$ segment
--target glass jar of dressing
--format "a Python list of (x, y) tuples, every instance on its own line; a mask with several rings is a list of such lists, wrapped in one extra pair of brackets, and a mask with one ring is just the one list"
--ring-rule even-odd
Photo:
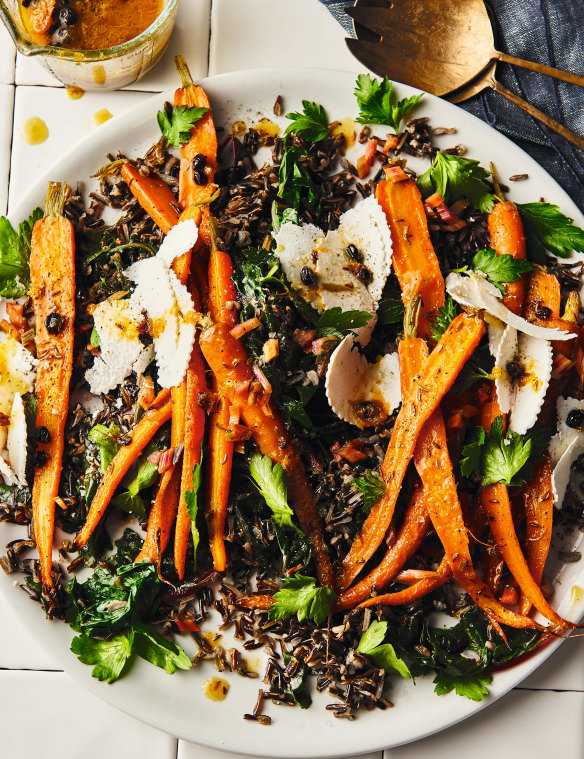
[[(50, 22), (41, 17), (45, 6), (55, 6), (50, 0), (0, 0), (0, 15), (20, 52), (26, 56), (39, 55), (44, 66), (66, 86), (90, 90), (115, 90), (135, 82), (150, 70), (161, 56), (169, 40), (175, 21), (179, 0), (144, 0), (140, 10), (141, 0), (88, 0), (58, 4)], [(131, 23), (122, 19), (125, 4), (132, 17)], [(136, 36), (126, 40), (128, 34)]]

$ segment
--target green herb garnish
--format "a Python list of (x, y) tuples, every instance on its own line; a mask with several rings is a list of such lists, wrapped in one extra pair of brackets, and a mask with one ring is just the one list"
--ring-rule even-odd
[(326, 337), (334, 337), (341, 340), (348, 334), (358, 328), (366, 326), (372, 317), (371, 313), (364, 311), (354, 310), (344, 311), (339, 307), (334, 307), (325, 310), (320, 316), (314, 326), (321, 336)]
[(189, 141), (192, 127), (207, 113), (209, 109), (205, 108), (181, 106), (174, 106), (169, 114), (165, 109), (158, 111), (157, 116), (158, 124), (163, 135), (169, 145), (178, 148)]
[(354, 92), (360, 109), (359, 115), (356, 120), (361, 123), (370, 123), (390, 126), (394, 130), (395, 134), (399, 134), (401, 122), (417, 105), (423, 96), (422, 93), (409, 98), (405, 98), (398, 101), (396, 96), (392, 89), (392, 83), (385, 75), (381, 81), (366, 74), (358, 75)]
[(510, 255), (502, 255), (498, 256), (494, 250), (490, 249), (484, 249), (476, 253), (472, 260), (472, 268), (485, 274), (489, 282), (497, 287), (503, 295), (505, 291), (504, 283), (514, 282), (520, 280), (523, 274), (532, 270), (533, 266), (531, 262), (524, 259), (515, 258)]
[(417, 181), (418, 186), (425, 196), (438, 192), (444, 199), (447, 204), (461, 198), (466, 198), (482, 213), (489, 213), (495, 205), (496, 198), (491, 192), (489, 187), (484, 180), (489, 177), (489, 172), (482, 168), (478, 161), (439, 152), (430, 168)]
[(529, 255), (537, 263), (545, 263), (545, 252), (549, 251), (559, 257), (564, 258), (570, 257), (571, 251), (584, 252), (584, 230), (576, 226), (572, 219), (563, 214), (556, 205), (543, 202), (535, 202), (517, 205), (523, 222), (526, 235)]
[(43, 217), (43, 213), (40, 208), (36, 208), (28, 219), (20, 223), (16, 232), (7, 217), (0, 217), (0, 296), (8, 298), (16, 298), (26, 295), (30, 284), (29, 257), (30, 259), (32, 230), (35, 223)]
[(330, 608), (336, 594), (329, 588), (317, 586), (315, 578), (297, 574), (284, 579), (280, 590), (274, 594), (275, 601), (270, 608), (268, 614), (269, 619), (286, 620), (296, 614), (299, 622), (309, 618), (318, 625), (322, 624), (330, 614)]
[(328, 134), (328, 119), (327, 114), (323, 106), (303, 99), (302, 103), (303, 109), (303, 113), (295, 112), (286, 114), (286, 118), (292, 121), (285, 130), (284, 135), (294, 134), (304, 140), (311, 142), (317, 142), (325, 138)]

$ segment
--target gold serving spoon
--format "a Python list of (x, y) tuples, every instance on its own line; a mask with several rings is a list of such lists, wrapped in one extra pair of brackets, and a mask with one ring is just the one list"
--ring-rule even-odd
[(356, 6), (345, 10), (354, 20), (358, 39), (346, 39), (349, 49), (358, 60), (374, 72), (405, 83), (457, 103), (469, 98), (490, 87), (584, 151), (584, 139), (525, 101), (499, 83), (494, 76), (497, 62), (510, 63), (584, 87), (584, 77), (579, 76), (537, 63), (523, 60), (496, 50), (491, 22), (483, 0), (424, 0), (420, 3), (409, 0), (356, 0)]

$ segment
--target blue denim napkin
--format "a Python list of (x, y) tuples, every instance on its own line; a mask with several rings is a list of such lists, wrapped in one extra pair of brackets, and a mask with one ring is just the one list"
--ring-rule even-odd
[[(517, 57), (539, 62), (584, 76), (584, 2), (580, 0), (488, 0), (496, 20), (496, 44), (499, 49)], [(564, 188), (584, 212), (584, 153), (500, 96), (488, 90), (460, 106), (507, 135), (538, 161)], [(584, 135), (584, 89), (520, 68), (500, 63), (496, 75), (500, 82), (529, 102), (578, 134)], [(354, 36), (352, 22), (343, 9), (353, 3), (341, 0), (321, 0), (350, 35)]]

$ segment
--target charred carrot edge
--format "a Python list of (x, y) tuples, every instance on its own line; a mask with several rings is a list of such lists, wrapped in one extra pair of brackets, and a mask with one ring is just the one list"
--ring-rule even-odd
[[(214, 180), (217, 167), (217, 137), (210, 104), (204, 88), (194, 84), (184, 58), (176, 55), (175, 60), (182, 87), (176, 90), (174, 100), (175, 106), (199, 107), (210, 109), (201, 119), (195, 123), (191, 131), (192, 137), (181, 149), (181, 155), (179, 179), (179, 204), (184, 208), (209, 200), (214, 192)], [(207, 205), (203, 207), (199, 238), (197, 249), (202, 243), (209, 249), (211, 245), (208, 222), (209, 218), (209, 210)], [(205, 175), (205, 184), (195, 183), (193, 161), (198, 154), (204, 156), (205, 164), (199, 171)]]
[[(73, 225), (62, 214), (64, 203), (69, 193), (69, 186), (50, 182), (47, 197), (45, 217), (35, 223), (32, 235), (30, 262), (31, 292), (36, 323), (35, 339), (38, 361), (35, 390), (38, 400), (37, 425), (46, 427), (50, 434), (50, 442), (38, 446), (47, 456), (46, 464), (35, 469), (32, 499), (34, 537), (39, 551), (43, 586), (47, 589), (54, 588), (51, 575), (54, 526), (55, 500), (58, 495), (64, 445), (64, 431), (69, 402), (69, 388), (72, 370), (75, 310), (75, 243)], [(64, 320), (64, 326), (57, 336), (49, 334), (45, 325), (47, 317), (56, 311)]]
[(421, 488), (417, 488), (408, 506), (394, 544), (389, 548), (380, 564), (364, 579), (342, 592), (336, 600), (334, 611), (341, 611), (353, 608), (362, 602), (372, 592), (373, 588), (379, 591), (388, 585), (398, 574), (406, 562), (418, 549), (422, 543), (430, 525), (430, 521)]
[(117, 487), (131, 466), (161, 426), (170, 419), (172, 412), (172, 403), (169, 389), (164, 389), (158, 395), (150, 407), (129, 434), (131, 442), (120, 449), (110, 464), (94, 497), (84, 525), (77, 537), (75, 543), (77, 549), (83, 547), (88, 541), (104, 513)]
[(231, 404), (240, 406), (243, 423), (249, 428), (260, 451), (282, 466), (286, 473), (289, 498), (301, 526), (311, 544), (319, 581), (322, 585), (333, 587), (332, 567), (323, 536), (323, 527), (314, 496), (300, 457), (292, 445), (290, 437), (280, 416), (272, 403), (260, 392), (251, 392), (250, 388), (258, 383), (248, 362), (249, 358), (245, 346), (231, 335), (229, 326), (218, 323), (203, 332), (200, 339), (201, 350), (215, 377), (219, 394), (229, 399)]
[(403, 605), (412, 603), (430, 594), (445, 584), (452, 576), (452, 571), (447, 560), (445, 556), (436, 571), (433, 575), (420, 580), (408, 588), (392, 593), (384, 594), (370, 598), (359, 604), (358, 608), (365, 608), (378, 605)]
[[(536, 464), (532, 477), (525, 487), (522, 494), (525, 509), (526, 523), (526, 534), (525, 538), (527, 566), (535, 582), (541, 586), (544, 568), (550, 548), (553, 522), (552, 468), (550, 456), (546, 453), (543, 459)], [(520, 611), (524, 616), (530, 612), (531, 602), (523, 595), (520, 600)]]
[(360, 532), (355, 538), (349, 551), (343, 562), (338, 578), (338, 587), (343, 590), (348, 587), (381, 543), (393, 516), (395, 505), (408, 464), (412, 457), (418, 436), (423, 426), (450, 388), (461, 370), (479, 343), (484, 333), (484, 321), (477, 316), (462, 314), (453, 320), (430, 355), (419, 375), (414, 380), (410, 391), (404, 398), (394, 426), (383, 464), (387, 488), (386, 493), (372, 508)]
[(253, 595), (245, 596), (237, 600), (237, 604), (246, 608), (251, 608), (265, 610), (269, 609), (274, 602), (274, 598), (269, 595), (264, 595), (259, 594)]
[[(554, 611), (545, 598), (539, 586), (532, 576), (521, 549), (514, 526), (510, 503), (506, 486), (500, 482), (482, 489), (481, 494), (481, 501), (490, 525), (491, 532), (496, 541), (498, 549), (503, 557), (508, 568), (524, 595), (541, 614), (555, 625), (563, 629), (573, 629), (576, 625), (565, 620)], [(496, 397), (492, 396), (490, 400), (485, 403), (481, 411), (481, 426), (488, 432), (493, 422), (501, 414)]]
[[(518, 259), (526, 259), (526, 244), (523, 226), (519, 212), (515, 204), (510, 201), (504, 201), (496, 204), (488, 217), (488, 228), (492, 247), (498, 255), (510, 255)], [(515, 314), (522, 315), (527, 278), (525, 273), (519, 280), (505, 284), (504, 305)]]
[(180, 580), (184, 577), (185, 563), (191, 524), (186, 501), (186, 491), (193, 491), (193, 467), (201, 462), (202, 449), (205, 427), (205, 412), (200, 406), (198, 400), (199, 394), (207, 390), (206, 371), (197, 337), (194, 343), (186, 379), (186, 391), (184, 413), (187, 422), (185, 430), (180, 495), (176, 520), (174, 548), (175, 567)]
[(142, 207), (165, 234), (178, 223), (180, 214), (177, 208), (176, 200), (169, 186), (159, 177), (153, 173), (146, 175), (141, 174), (137, 166), (127, 161), (121, 168), (120, 174), (128, 186), (129, 190)]
[[(215, 571), (226, 571), (226, 555), (224, 539), (224, 529), (226, 518), (231, 477), (234, 443), (227, 439), (227, 429), (229, 422), (229, 401), (223, 396), (219, 402), (219, 408), (211, 414), (209, 441), (210, 458), (207, 473), (206, 515), (208, 527), (210, 547)], [(212, 216), (209, 220), (211, 243), (208, 272), (209, 284), (209, 302), (211, 319), (231, 327), (236, 323), (235, 310), (228, 308), (228, 304), (235, 302), (237, 297), (235, 285), (232, 279), (232, 262), (228, 254), (218, 248), (217, 241), (217, 222)]]
[(393, 245), (392, 263), (403, 292), (407, 284), (407, 278), (414, 272), (419, 272), (421, 280), (419, 290), (423, 303), (419, 335), (427, 339), (431, 336), (430, 328), (438, 309), (444, 305), (445, 297), (444, 281), (437, 258), (430, 239), (425, 211), (420, 193), (413, 180), (409, 179), (403, 181), (384, 181), (379, 183), (376, 190), (376, 198), (385, 213), (391, 233)]

